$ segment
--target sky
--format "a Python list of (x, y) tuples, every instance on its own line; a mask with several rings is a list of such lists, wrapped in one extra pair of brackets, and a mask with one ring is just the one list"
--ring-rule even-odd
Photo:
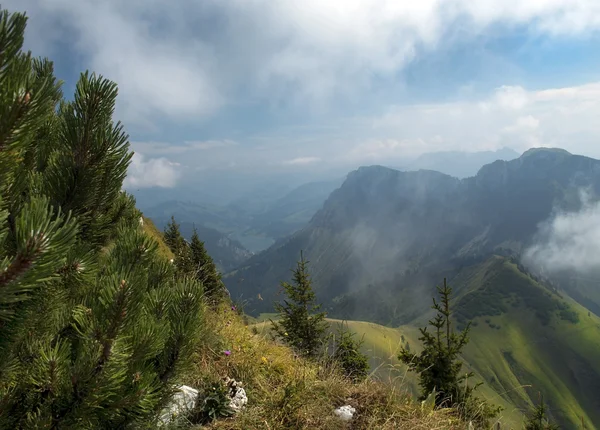
[(80, 72), (90, 69), (118, 83), (119, 95), (115, 117), (124, 123), (135, 155), (126, 182), (129, 187), (177, 187), (197, 177), (225, 178), (240, 172), (258, 175), (276, 171), (308, 176), (370, 164), (393, 164), (426, 152), (452, 150), (476, 151), (495, 150), (507, 146), (521, 152), (535, 146), (561, 147), (576, 153), (600, 158), (600, 0), (301, 0), (4, 0), (2, 7), (27, 12), (29, 19), (25, 45), (36, 55), (54, 59), (56, 75), (65, 81), (65, 94), (72, 94)]

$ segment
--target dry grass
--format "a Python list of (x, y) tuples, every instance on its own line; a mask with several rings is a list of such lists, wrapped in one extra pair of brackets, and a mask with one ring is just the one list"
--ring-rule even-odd
[(163, 257), (169, 260), (175, 257), (174, 256), (173, 253), (165, 243), (163, 239), (163, 233), (158, 229), (150, 218), (143, 217), (143, 228), (146, 233), (157, 241), (158, 245), (158, 253)]
[[(194, 367), (186, 384), (201, 388), (208, 378), (213, 380), (227, 376), (243, 382), (249, 401), (247, 408), (236, 417), (219, 420), (204, 428), (217, 429), (377, 429), (463, 429), (467, 426), (458, 420), (448, 411), (425, 411), (408, 396), (385, 384), (369, 379), (359, 384), (353, 384), (330, 366), (324, 366), (295, 357), (291, 350), (271, 340), (267, 334), (253, 333), (243, 322), (242, 318), (226, 305), (215, 311), (208, 311), (205, 343), (194, 358)], [(334, 415), (333, 409), (348, 403), (356, 408), (354, 419), (346, 424)], [(232, 351), (229, 356), (224, 354), (225, 349)]]

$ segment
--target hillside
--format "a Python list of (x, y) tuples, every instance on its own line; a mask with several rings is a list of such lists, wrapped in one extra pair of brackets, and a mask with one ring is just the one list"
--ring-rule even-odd
[[(414, 315), (393, 309), (396, 304), (409, 302), (418, 307), (421, 297), (414, 298), (414, 291), (423, 291), (423, 299), (430, 296), (431, 286), (441, 275), (455, 273), (461, 266), (485, 257), (494, 252), (517, 256), (533, 241), (539, 224), (548, 219), (556, 208), (575, 210), (581, 207), (579, 191), (586, 186), (594, 196), (600, 192), (600, 161), (559, 151), (543, 149), (529, 151), (513, 161), (497, 161), (483, 167), (475, 177), (461, 180), (434, 171), (402, 172), (378, 166), (364, 167), (350, 173), (342, 186), (331, 194), (321, 210), (317, 212), (307, 227), (252, 258), (226, 277), (231, 292), (249, 300), (248, 309), (252, 312), (269, 311), (280, 281), (284, 279), (303, 249), (311, 262), (319, 297), (329, 303), (335, 300), (350, 300), (347, 307), (364, 294), (371, 296), (367, 301), (359, 300), (362, 307), (370, 307), (370, 302), (387, 303), (388, 310), (381, 315), (380, 322), (399, 324), (409, 321), (423, 309), (415, 309)], [(572, 281), (568, 287), (572, 292), (589, 288)], [(387, 296), (391, 289), (398, 300), (390, 303)], [(264, 300), (255, 300), (259, 292)], [(363, 319), (371, 315), (357, 315)]]
[[(583, 418), (587, 425), (600, 422), (600, 404), (595, 394), (600, 386), (600, 318), (566, 296), (558, 294), (546, 285), (541, 284), (508, 259), (495, 255), (484, 262), (466, 268), (450, 281), (456, 292), (456, 321), (461, 330), (467, 321), (472, 321), (471, 341), (467, 346), (463, 356), (468, 368), (476, 373), (475, 381), (483, 381), (482, 394), (505, 409), (502, 415), (504, 423), (519, 427), (524, 412), (528, 411), (541, 391), (550, 405), (552, 417), (564, 428), (577, 428)], [(363, 351), (370, 356), (370, 363), (377, 376), (414, 393), (418, 392), (415, 379), (396, 358), (400, 346), (408, 343), (412, 349), (419, 350), (418, 327), (427, 324), (428, 312), (411, 323), (397, 327), (386, 327), (371, 322), (355, 321), (343, 321), (345, 325), (364, 339)], [(333, 326), (341, 320), (330, 320)]]
[[(418, 327), (426, 322), (435, 285), (446, 276), (457, 292), (457, 316), (461, 326), (473, 320), (472, 344), (464, 355), (468, 362), (498, 394), (503, 393), (504, 399), (522, 411), (542, 391), (554, 409), (554, 417), (566, 428), (573, 428), (582, 417), (589, 423), (600, 422), (593, 394), (600, 384), (599, 354), (600, 332), (594, 312), (598, 297), (595, 278), (545, 274), (543, 278), (529, 274), (539, 272), (539, 267), (524, 268), (518, 261), (522, 252), (537, 240), (538, 226), (560, 208), (573, 211), (582, 207), (578, 192), (586, 187), (594, 200), (600, 190), (600, 161), (574, 155), (562, 150), (538, 149), (529, 151), (516, 160), (495, 162), (482, 168), (475, 177), (461, 180), (433, 171), (402, 172), (377, 166), (361, 168), (350, 174), (342, 186), (333, 193), (308, 226), (270, 249), (249, 259), (247, 263), (227, 275), (226, 282), (232, 293), (246, 300), (248, 312), (255, 313), (270, 311), (281, 280), (287, 279), (289, 270), (302, 249), (309, 258), (317, 292), (331, 317), (375, 322), (393, 327), (405, 326)], [(531, 389), (517, 388), (522, 385), (533, 385)]]

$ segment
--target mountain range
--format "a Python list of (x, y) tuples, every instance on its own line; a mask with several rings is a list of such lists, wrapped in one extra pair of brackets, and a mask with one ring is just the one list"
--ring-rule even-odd
[[(238, 268), (224, 277), (232, 296), (243, 298), (248, 313), (269, 312), (278, 296), (280, 281), (288, 279), (302, 249), (308, 258), (317, 295), (331, 316), (344, 319), (369, 321), (394, 327), (415, 327), (425, 325), (431, 314), (431, 297), (443, 277), (447, 277), (455, 291), (455, 320), (463, 329), (469, 321), (473, 324), (472, 341), (464, 358), (483, 380), (506, 402), (522, 410), (542, 391), (551, 405), (554, 418), (566, 428), (575, 428), (581, 420), (600, 425), (600, 402), (596, 393), (600, 391), (600, 322), (596, 314), (600, 306), (600, 277), (592, 270), (582, 276), (573, 261), (566, 258), (575, 242), (563, 241), (565, 246), (556, 248), (551, 222), (563, 213), (568, 221), (598, 200), (600, 193), (600, 161), (555, 149), (540, 148), (530, 150), (514, 160), (497, 160), (480, 168), (475, 176), (462, 179), (431, 170), (403, 171), (377, 166), (362, 167), (350, 173), (340, 187), (335, 189), (305, 227), (250, 258)], [(531, 252), (540, 249), (557, 253), (551, 259), (547, 253)], [(561, 251), (565, 256), (563, 264), (549, 264), (549, 260), (561, 262)]]

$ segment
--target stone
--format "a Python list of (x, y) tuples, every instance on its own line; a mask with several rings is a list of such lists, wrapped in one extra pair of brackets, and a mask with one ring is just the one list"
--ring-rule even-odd
[(350, 421), (353, 417), (356, 411), (357, 410), (353, 407), (349, 405), (344, 405), (334, 410), (334, 412), (338, 417), (344, 421)]
[(231, 399), (229, 405), (236, 413), (241, 411), (246, 405), (248, 401), (246, 393), (243, 387), (241, 382), (236, 381), (232, 378), (226, 377), (225, 382), (228, 388), (228, 392)]
[(177, 387), (177, 391), (173, 396), (170, 402), (163, 410), (159, 419), (159, 423), (162, 425), (166, 425), (181, 415), (184, 415), (194, 409), (198, 396), (199, 391), (189, 386), (184, 385)]

